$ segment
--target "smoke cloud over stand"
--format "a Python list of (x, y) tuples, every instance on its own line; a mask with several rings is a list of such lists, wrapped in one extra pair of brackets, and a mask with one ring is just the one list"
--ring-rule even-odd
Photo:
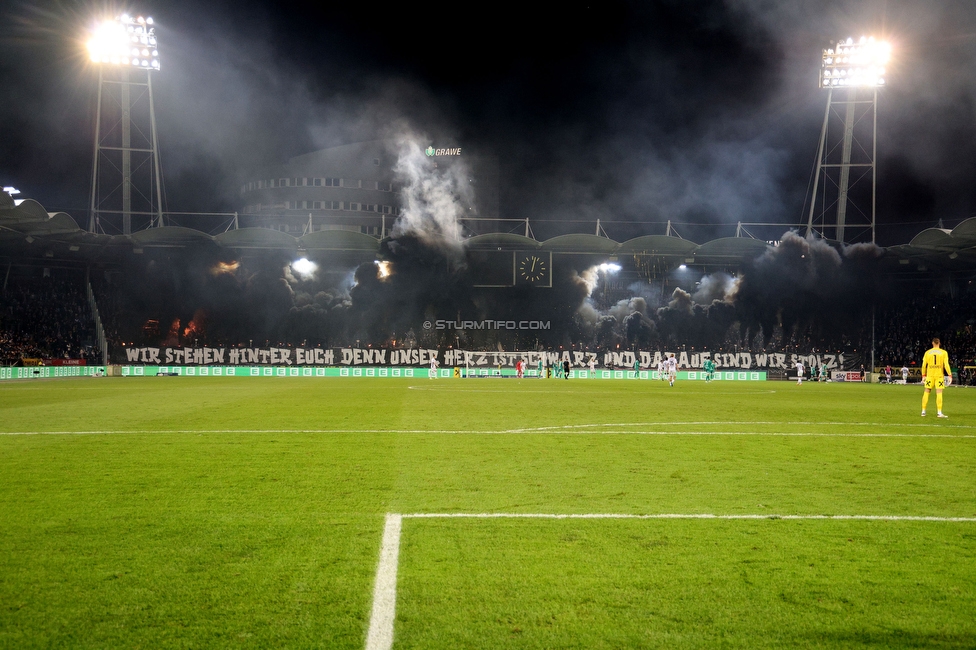
[(724, 272), (697, 274), (691, 269), (673, 269), (669, 274), (645, 284), (636, 283), (611, 294), (630, 293), (630, 297), (607, 301), (608, 274), (595, 265), (580, 272), (578, 276), (587, 293), (575, 315), (592, 343), (604, 347), (629, 347), (650, 342), (673, 348), (760, 349), (771, 346), (796, 346), (837, 347), (862, 335), (874, 303), (892, 298), (882, 282), (878, 263), (883, 250), (869, 243), (837, 248), (822, 240), (807, 239), (788, 231), (774, 248), (740, 267), (734, 275)]
[(394, 170), (401, 187), (401, 213), (392, 232), (393, 239), (406, 235), (414, 235), (431, 244), (440, 244), (458, 247), (462, 236), (460, 218), (464, 216), (474, 203), (467, 172), (463, 159), (443, 168), (427, 155), (415, 137), (401, 136), (398, 140), (398, 158)]

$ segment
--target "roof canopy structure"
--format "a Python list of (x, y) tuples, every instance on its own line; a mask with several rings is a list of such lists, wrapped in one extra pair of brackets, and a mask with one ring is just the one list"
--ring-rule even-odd
[[(128, 235), (110, 235), (91, 233), (81, 229), (70, 215), (62, 212), (49, 213), (36, 201), (27, 199), (16, 205), (8, 194), (0, 191), (0, 254), (13, 258), (56, 258), (85, 263), (110, 263), (125, 255), (142, 253), (146, 249), (173, 249), (204, 245), (219, 246), (234, 254), (249, 254), (261, 251), (303, 255), (319, 258), (332, 255), (343, 259), (374, 259), (380, 248), (380, 239), (370, 235), (348, 230), (321, 230), (297, 237), (268, 228), (241, 228), (214, 235), (183, 227), (173, 226), (147, 229)], [(694, 264), (702, 266), (733, 266), (758, 257), (771, 247), (767, 242), (747, 237), (720, 238), (700, 244), (673, 236), (647, 235), (619, 243), (611, 239), (590, 234), (568, 234), (541, 241), (512, 233), (494, 233), (475, 236), (463, 241), (462, 245), (469, 250), (543, 250), (558, 255), (589, 256), (602, 259), (636, 256), (656, 258), (667, 264)], [(976, 218), (970, 218), (951, 230), (932, 228), (923, 230), (907, 244), (890, 247), (883, 251), (882, 261), (894, 271), (976, 270)]]
[(890, 247), (885, 250), (885, 257), (900, 265), (924, 271), (938, 269), (951, 270), (969, 270), (976, 269), (976, 217), (965, 220), (952, 229), (930, 228), (919, 233), (907, 244)]

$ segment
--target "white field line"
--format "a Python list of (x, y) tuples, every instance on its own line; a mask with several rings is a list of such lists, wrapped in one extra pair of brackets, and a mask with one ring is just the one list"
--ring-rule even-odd
[(404, 514), (388, 513), (386, 517), (375, 584), (370, 624), (365, 646), (365, 650), (388, 650), (393, 646), (399, 547), (403, 519), (442, 519), (453, 518), (476, 519), (544, 519), (559, 520), (572, 519), (593, 520), (597, 519), (664, 520), (813, 520), (976, 523), (976, 517), (954, 517), (891, 515), (790, 515), (756, 514), (720, 515), (704, 513), (672, 513), (650, 514), (588, 513), (576, 514), (538, 513), (410, 513)]
[(975, 429), (976, 425), (925, 424), (921, 422), (909, 423), (905, 422), (897, 423), (852, 422), (830, 421), (793, 421), (786, 423), (779, 421), (725, 421), (671, 421), (620, 423), (599, 423), (564, 425), (557, 425), (542, 427), (510, 429), (503, 432), (509, 433), (532, 432), (545, 432), (551, 430), (586, 429), (591, 428), (668, 426), (672, 427), (718, 425), (732, 426), (737, 425), (758, 426), (765, 425), (816, 426), (847, 426), (870, 427), (909, 427), (913, 428), (936, 427), (943, 429), (948, 428)]
[[(964, 425), (908, 423), (837, 422), (832, 421), (816, 422), (732, 421), (697, 421), (692, 422), (600, 423), (473, 431), (469, 429), (458, 430), (450, 429), (223, 429), (99, 429), (68, 431), (0, 431), (0, 436), (142, 434), (369, 434), (437, 434), (460, 435), (549, 434), (562, 433), (583, 435), (602, 434), (607, 435), (718, 436), (822, 437), (930, 438), (976, 438), (976, 434), (898, 433), (873, 432), (867, 433), (836, 433), (817, 431), (773, 431), (769, 432), (747, 431), (687, 431), (675, 430), (690, 426), (760, 426), (823, 427), (830, 426), (927, 429), (952, 430), (974, 430), (976, 426)], [(665, 429), (641, 429), (641, 427), (668, 427)]]
[[(289, 429), (285, 430), (124, 430), (0, 432), (0, 436), (71, 436), (94, 435), (152, 434), (402, 434), (473, 435), (497, 435), (512, 434), (535, 435), (553, 432), (481, 431), (457, 430), (314, 430)], [(566, 433), (579, 436), (588, 435), (670, 436), (675, 437), (688, 436), (711, 437), (725, 436), (760, 437), (804, 437), (827, 438), (900, 438), (965, 439), (976, 439), (976, 434), (950, 434), (846, 433), (786, 432), (738, 432), (704, 431), (574, 431)]]
[(648, 520), (654, 519), (683, 520), (817, 520), (868, 521), (910, 521), (933, 522), (967, 522), (976, 523), (976, 517), (950, 517), (898, 515), (798, 515), (758, 514), (734, 514), (720, 515), (705, 513), (690, 513), (630, 514), (604, 513), (565, 514), (551, 513), (410, 513), (398, 515), (405, 519), (462, 518), (491, 519), (497, 518), (554, 519), (625, 519)]
[(365, 646), (366, 650), (388, 650), (392, 647), (396, 602), (396, 586), (398, 567), (398, 560), (402, 518), (400, 514), (388, 513), (386, 517), (375, 583), (370, 623)]

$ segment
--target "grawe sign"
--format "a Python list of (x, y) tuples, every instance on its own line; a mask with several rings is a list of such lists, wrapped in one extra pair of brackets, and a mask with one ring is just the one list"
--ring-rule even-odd
[(432, 146), (428, 146), (425, 150), (425, 154), (429, 157), (452, 156), (461, 156), (461, 147), (453, 148), (436, 148)]

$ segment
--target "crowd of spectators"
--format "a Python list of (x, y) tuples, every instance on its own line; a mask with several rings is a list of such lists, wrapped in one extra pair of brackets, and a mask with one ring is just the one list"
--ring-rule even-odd
[(80, 359), (97, 358), (98, 354), (93, 321), (85, 290), (80, 282), (43, 277), (10, 281), (0, 296), (0, 366), (20, 365), (24, 359)]
[[(767, 336), (762, 331), (743, 334), (737, 323), (729, 328), (722, 339), (709, 349), (714, 352), (748, 351), (755, 352), (772, 351), (802, 354), (818, 353), (845, 354), (845, 363), (851, 370), (870, 363), (873, 338), (875, 369), (884, 368), (887, 364), (899, 370), (902, 366), (917, 368), (925, 351), (930, 348), (933, 336), (940, 338), (943, 349), (948, 350), (953, 367), (976, 366), (976, 295), (933, 295), (908, 299), (897, 304), (889, 304), (876, 310), (873, 336), (871, 318), (868, 311), (859, 322), (847, 324), (844, 329), (830, 328), (830, 322), (819, 324), (823, 329), (815, 334), (812, 327), (799, 327), (786, 331), (779, 325)], [(976, 371), (963, 371), (964, 383), (976, 383)], [(690, 349), (679, 344), (676, 349)]]
[[(12, 278), (0, 295), (0, 365), (14, 365), (24, 359), (94, 359), (100, 356), (83, 278)], [(875, 368), (917, 366), (932, 337), (939, 336), (955, 367), (976, 366), (976, 295), (915, 297), (898, 304), (877, 308), (873, 335)], [(704, 348), (713, 352), (766, 351), (805, 353), (845, 354), (845, 365), (870, 364), (872, 333), (870, 317), (859, 326), (844, 328), (838, 337), (837, 331), (822, 329), (814, 335), (812, 326), (785, 331), (779, 325), (768, 336), (763, 332), (744, 331), (734, 322), (720, 338)], [(109, 286), (100, 287), (97, 298), (110, 349), (119, 348), (127, 341), (119, 331), (120, 315), (125, 313), (125, 307)], [(157, 326), (143, 337), (160, 344), (175, 325), (179, 331), (170, 345), (214, 345), (206, 331), (188, 333), (185, 324), (158, 323), (149, 320)], [(671, 349), (695, 351), (692, 347), (673, 341), (657, 341)], [(252, 346), (270, 345), (271, 341), (248, 340), (237, 345)], [(278, 346), (304, 345), (304, 341), (276, 342)], [(128, 341), (144, 344), (137, 331)], [(976, 379), (976, 372), (965, 372), (966, 377)], [(620, 347), (632, 347), (626, 340)], [(596, 349), (580, 342), (581, 347)]]
[(959, 297), (940, 296), (915, 298), (899, 306), (878, 310), (876, 320), (876, 366), (890, 365), (896, 367), (918, 365), (925, 350), (929, 349), (933, 337), (941, 338), (942, 348), (949, 352), (953, 366), (972, 365), (976, 352), (976, 301), (968, 296)]

